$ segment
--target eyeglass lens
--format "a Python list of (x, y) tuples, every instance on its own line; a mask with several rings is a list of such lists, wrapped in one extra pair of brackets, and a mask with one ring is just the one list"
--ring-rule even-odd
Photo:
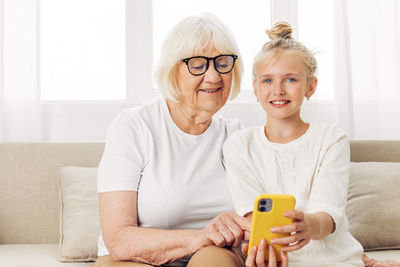
[[(199, 57), (196, 57), (189, 59), (187, 63), (190, 73), (194, 75), (199, 75), (203, 74), (207, 71), (208, 67), (208, 60), (207, 58)], [(222, 55), (217, 57), (216, 57), (214, 61), (214, 67), (216, 71), (222, 74), (230, 72), (233, 68), (234, 60), (233, 56), (229, 55)]]

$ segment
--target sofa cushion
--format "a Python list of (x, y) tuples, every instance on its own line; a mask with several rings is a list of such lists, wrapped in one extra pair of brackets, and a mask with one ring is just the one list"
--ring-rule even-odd
[(57, 253), (58, 243), (52, 244), (22, 244), (4, 245), (0, 245), (0, 266), (9, 267), (22, 267), (20, 266), (29, 267), (39, 266), (42, 267), (88, 267), (93, 265), (93, 262), (67, 263), (62, 263), (58, 262), (56, 257)]
[(96, 178), (97, 174), (97, 168), (73, 167), (59, 167), (58, 170), (59, 185), (61, 201), (60, 220), (60, 239), (59, 244), (58, 259), (63, 262), (96, 260), (97, 256), (97, 240), (100, 233), (100, 228), (98, 214)]
[(378, 250), (374, 251), (368, 251), (364, 253), (369, 257), (369, 258), (383, 261), (390, 260), (398, 262), (400, 262), (400, 250)]
[(349, 222), (349, 231), (362, 245), (366, 250), (377, 249), (396, 248), (400, 248), (400, 229), (399, 225), (400, 217), (400, 163), (396, 162), (351, 162), (348, 200), (346, 212)]

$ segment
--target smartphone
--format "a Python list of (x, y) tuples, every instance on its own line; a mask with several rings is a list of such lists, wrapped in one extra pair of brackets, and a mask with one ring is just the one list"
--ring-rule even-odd
[[(283, 215), (285, 211), (292, 210), (295, 208), (295, 197), (291, 195), (277, 194), (263, 194), (256, 198), (252, 215), (252, 224), (249, 243), (249, 252), (254, 246), (258, 246), (262, 238), (264, 238), (270, 246), (271, 244), (270, 240), (273, 239), (287, 236), (291, 233), (281, 234), (273, 233), (269, 230), (273, 227), (287, 225), (292, 223), (292, 219), (288, 218)], [(281, 261), (280, 250), (283, 245), (276, 245), (272, 245), (275, 249), (277, 261)], [(269, 256), (268, 253), (268, 245), (264, 255), (266, 262)]]

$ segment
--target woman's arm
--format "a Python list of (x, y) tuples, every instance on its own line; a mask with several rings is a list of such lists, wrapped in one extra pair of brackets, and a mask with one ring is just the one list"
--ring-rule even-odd
[(102, 233), (105, 244), (111, 255), (116, 261), (127, 260), (142, 262), (154, 265), (159, 265), (179, 259), (189, 255), (206, 246), (214, 244), (221, 247), (231, 245), (235, 247), (239, 246), (244, 234), (243, 229), (249, 231), (251, 222), (233, 213), (222, 214), (214, 219), (202, 230), (164, 230), (148, 228), (143, 228), (138, 226), (137, 212), (137, 192), (131, 191), (114, 191), (116, 192), (99, 193), (99, 213)]

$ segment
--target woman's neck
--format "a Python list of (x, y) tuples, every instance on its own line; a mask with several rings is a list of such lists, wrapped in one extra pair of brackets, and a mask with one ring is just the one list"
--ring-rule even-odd
[(172, 118), (175, 123), (180, 129), (186, 133), (194, 135), (199, 135), (206, 131), (211, 123), (213, 114), (207, 113), (209, 112), (200, 113), (190, 110), (180, 103), (172, 102), (174, 101), (167, 100), (167, 106)]
[(290, 118), (283, 120), (272, 118), (267, 118), (267, 122), (264, 128), (265, 135), (269, 141), (277, 143), (288, 143), (295, 140), (300, 137), (307, 132), (308, 128), (309, 128), (309, 124), (305, 122), (299, 117), (295, 118)]

